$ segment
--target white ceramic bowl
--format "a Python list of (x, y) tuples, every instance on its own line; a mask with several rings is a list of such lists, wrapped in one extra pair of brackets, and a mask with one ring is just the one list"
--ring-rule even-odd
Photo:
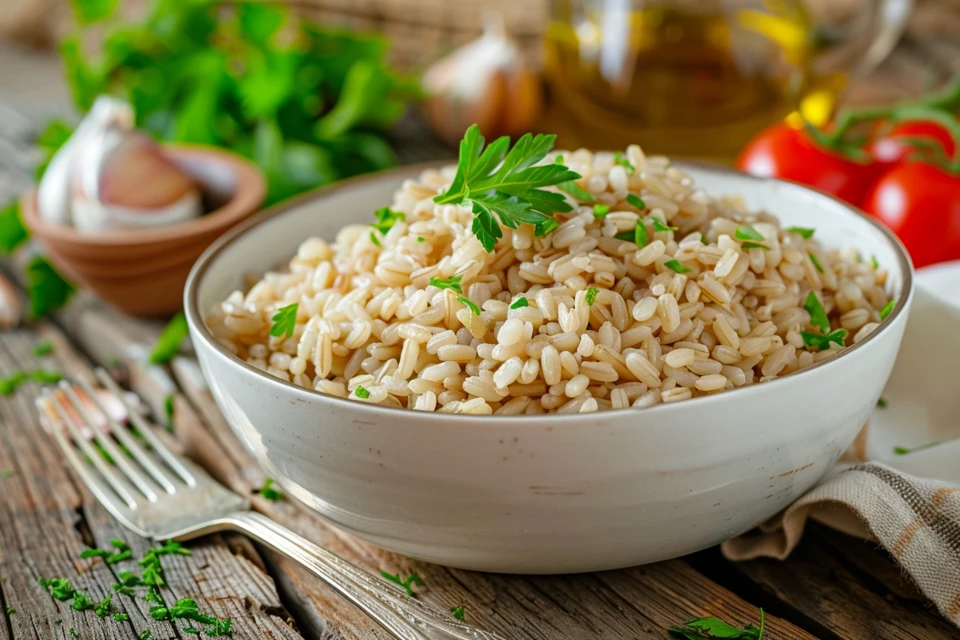
[(791, 183), (750, 177), (716, 166), (684, 164), (696, 181), (713, 194), (741, 194), (751, 208), (769, 210), (785, 223), (813, 227), (825, 246), (856, 246), (889, 270), (889, 286), (898, 303), (881, 328), (840, 356), (781, 379), (675, 404), (591, 414), (506, 417), (432, 414), (368, 405), (324, 395), (270, 377), (219, 347), (203, 323), (203, 314), (240, 286), (242, 273), (265, 271), (287, 262), (303, 239), (314, 234), (331, 240), (342, 225), (372, 218), (370, 212), (388, 202), (403, 179), (416, 176), (424, 167), (409, 167), (348, 181), (300, 198), (242, 223), (215, 243), (196, 263), (184, 293), (186, 313), (198, 358), (218, 404), (237, 434), (271, 474), (292, 494), (339, 527), (389, 550), (448, 566), (511, 573), (562, 573), (611, 569), (663, 560), (712, 546), (753, 527), (788, 505), (822, 477), (853, 439), (878, 400), (897, 354), (913, 293), (910, 260), (896, 238), (856, 210), (829, 197)]

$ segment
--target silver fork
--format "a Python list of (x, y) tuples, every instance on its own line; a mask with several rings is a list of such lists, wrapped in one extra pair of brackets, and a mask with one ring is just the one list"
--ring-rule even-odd
[[(397, 638), (404, 640), (504, 640), (500, 635), (478, 629), (453, 618), (451, 614), (410, 597), (400, 587), (369, 574), (258, 513), (251, 511), (249, 501), (220, 484), (195, 464), (174, 454), (156, 435), (105, 370), (97, 368), (96, 375), (104, 389), (125, 405), (129, 421), (144, 439), (142, 445), (129, 426), (118, 423), (100, 403), (90, 385), (80, 379), (73, 385), (63, 380), (57, 389), (47, 388), (36, 402), (43, 422), (83, 482), (111, 514), (133, 532), (150, 539), (182, 541), (225, 530), (239, 531), (297, 561), (373, 618)], [(110, 428), (113, 437), (131, 453), (128, 458), (76, 394), (77, 387), (91, 399)], [(86, 426), (95, 441), (111, 456), (113, 464), (98, 452), (81, 428)], [(68, 413), (65, 403), (74, 411)]]

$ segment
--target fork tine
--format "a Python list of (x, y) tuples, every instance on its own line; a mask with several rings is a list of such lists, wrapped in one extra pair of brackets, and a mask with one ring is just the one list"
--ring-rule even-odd
[(116, 421), (101, 403), (91, 386), (82, 378), (78, 378), (77, 383), (92, 399), (94, 403), (106, 418), (112, 432), (156, 482), (169, 494), (175, 493), (176, 489), (169, 479), (144, 450), (140, 443), (130, 432), (129, 427)]
[(98, 379), (105, 388), (119, 398), (126, 408), (130, 420), (151, 446), (164, 460), (171, 469), (191, 488), (197, 486), (197, 481), (191, 473), (154, 433), (151, 428), (140, 416), (135, 407), (131, 406), (124, 393), (104, 369), (98, 368), (94, 371)]
[[(126, 455), (103, 430), (98, 423), (89, 413), (77, 395), (72, 385), (64, 379), (58, 386), (66, 395), (75, 410), (87, 424), (91, 430), (95, 439), (113, 458), (116, 465), (124, 474), (150, 502), (156, 502), (157, 495), (153, 488), (146, 482), (142, 474), (135, 469), (128, 460)], [(108, 414), (97, 404), (104, 416)], [(93, 394), (91, 389), (88, 394), (93, 400)]]
[[(137, 502), (127, 488), (105, 462), (98, 451), (92, 447), (66, 412), (52, 390), (48, 387), (43, 396), (48, 406), (52, 406), (59, 419), (68, 429), (74, 442), (100, 472), (113, 489), (117, 496), (121, 498), (130, 509), (137, 509)], [(60, 432), (58, 440), (65, 451), (72, 448)], [(52, 425), (52, 430), (56, 438), (58, 430), (56, 425)], [(66, 453), (69, 457), (76, 458), (76, 451)], [(81, 463), (77, 460), (71, 460), (76, 469)], [(91, 476), (88, 471), (85, 475)]]

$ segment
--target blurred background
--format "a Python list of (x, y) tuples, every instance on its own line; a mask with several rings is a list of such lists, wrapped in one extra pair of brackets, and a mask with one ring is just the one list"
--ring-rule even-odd
[[(535, 132), (557, 133), (560, 148), (621, 149), (634, 142), (650, 153), (734, 163), (752, 173), (796, 180), (840, 196), (889, 224), (906, 243), (919, 266), (960, 256), (960, 186), (956, 116), (960, 108), (960, 84), (951, 84), (960, 69), (960, 0), (297, 0), (293, 2), (214, 2), (210, 0), (4, 0), (0, 15), (0, 206), (0, 253), (28, 244), (54, 261), (48, 270), (96, 291), (119, 308), (139, 315), (175, 312), (181, 283), (192, 259), (214, 237), (184, 235), (178, 246), (185, 252), (179, 271), (158, 273), (169, 293), (163, 305), (124, 304), (142, 285), (140, 280), (100, 287), (123, 267), (96, 247), (98, 234), (183, 224), (231, 202), (197, 167), (235, 160), (263, 176), (264, 194), (249, 188), (244, 215), (317, 186), (400, 163), (453, 158), (464, 129), (476, 122), (487, 137)], [(183, 160), (175, 146), (196, 143), (222, 150), (217, 159)], [(849, 121), (835, 118), (839, 107), (864, 107)], [(143, 142), (152, 139), (169, 145), (162, 151)], [(912, 174), (882, 181), (894, 169)]]

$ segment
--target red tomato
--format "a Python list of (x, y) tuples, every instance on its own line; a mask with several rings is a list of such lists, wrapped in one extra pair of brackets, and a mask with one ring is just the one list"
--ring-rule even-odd
[(864, 209), (884, 222), (897, 234), (910, 253), (916, 267), (922, 267), (933, 263), (960, 258), (960, 175), (952, 175), (940, 168), (925, 162), (905, 162), (894, 167), (877, 181), (864, 200)]
[(871, 164), (855, 162), (815, 143), (805, 131), (795, 129), (786, 123), (779, 123), (761, 132), (742, 150), (736, 161), (737, 167), (753, 175), (788, 179), (810, 186), (838, 197), (852, 204), (859, 205), (866, 191), (882, 169)]
[(903, 160), (913, 149), (909, 144), (905, 144), (897, 139), (908, 138), (923, 138), (939, 144), (948, 157), (952, 157), (955, 149), (955, 142), (948, 131), (935, 122), (925, 121), (907, 121), (895, 125), (885, 136), (874, 141), (869, 150), (874, 157), (874, 161), (889, 167)]

